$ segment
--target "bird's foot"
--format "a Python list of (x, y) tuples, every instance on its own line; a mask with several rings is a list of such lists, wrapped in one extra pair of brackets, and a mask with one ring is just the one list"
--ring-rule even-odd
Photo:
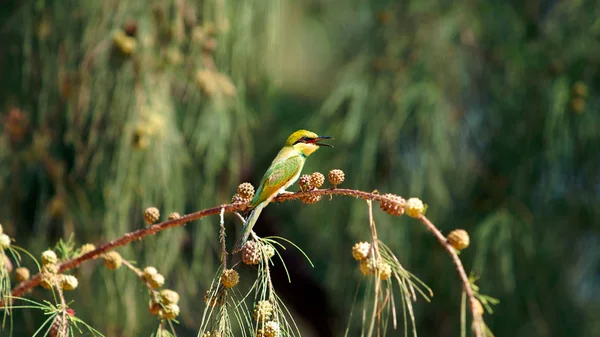
[(278, 195), (286, 195), (293, 194), (296, 192), (286, 191), (282, 191), (278, 193), (280, 194)]

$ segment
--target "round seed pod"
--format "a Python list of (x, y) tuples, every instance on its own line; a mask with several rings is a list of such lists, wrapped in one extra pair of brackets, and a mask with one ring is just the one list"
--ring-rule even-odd
[(57, 264), (49, 263), (51, 264), (47, 264), (42, 267), (42, 272), (45, 272), (51, 274), (57, 274), (59, 269), (58, 265)]
[(232, 269), (228, 269), (224, 270), (221, 276), (221, 281), (224, 287), (227, 288), (231, 288), (235, 286), (239, 283), (239, 276), (238, 272)]
[(273, 246), (269, 244), (264, 244), (262, 247), (264, 255), (265, 255), (267, 259), (268, 259), (272, 258), (275, 254), (275, 250)]
[(110, 251), (104, 254), (104, 263), (106, 268), (110, 270), (115, 270), (119, 268), (122, 264), (122, 258), (120, 254), (118, 252), (114, 251)]
[(60, 278), (60, 285), (63, 290), (74, 290), (78, 285), (78, 281), (76, 277), (72, 275), (61, 275)]
[(79, 255), (83, 255), (95, 250), (96, 249), (95, 245), (89, 243), (85, 243), (87, 244), (82, 245), (80, 249)]
[(280, 332), (280, 327), (278, 323), (274, 321), (269, 321), (264, 324), (264, 327), (263, 332), (265, 337), (278, 337)]
[(58, 258), (55, 252), (51, 250), (46, 250), (41, 254), (42, 265), (52, 264), (56, 264), (58, 262)]
[(160, 216), (160, 211), (155, 207), (148, 207), (144, 212), (144, 217), (147, 224), (149, 225), (153, 224), (159, 220)]
[(181, 215), (177, 212), (174, 212), (170, 213), (167, 219), (168, 220), (173, 220), (181, 218)]
[(328, 175), (328, 178), (331, 184), (335, 187), (343, 182), (345, 178), (345, 175), (343, 171), (339, 169), (331, 169)]
[(324, 175), (319, 172), (313, 172), (311, 176), (311, 184), (313, 187), (314, 188), (320, 188), (324, 183), (325, 179)]
[(405, 200), (399, 196), (389, 193), (383, 196), (387, 199), (380, 201), (380, 208), (387, 213), (392, 215), (399, 216), (404, 214), (404, 210), (403, 205), (405, 202)]
[(265, 322), (270, 320), (272, 316), (273, 312), (273, 307), (271, 303), (269, 301), (261, 300), (256, 304), (254, 309), (253, 314), (254, 319), (258, 322)]
[(301, 191), (305, 192), (314, 189), (314, 187), (312, 184), (312, 180), (310, 175), (305, 175), (307, 174), (303, 175), (299, 178), (298, 183), (301, 190)]
[(250, 200), (254, 197), (255, 192), (254, 188), (251, 183), (245, 182), (238, 186), (237, 191), (241, 198), (245, 199)]
[(30, 272), (28, 268), (24, 267), (20, 267), (15, 270), (15, 277), (18, 282), (22, 282), (28, 280), (30, 277)]
[(584, 98), (580, 97), (574, 97), (571, 101), (571, 106), (572, 110), (576, 113), (583, 113), (585, 109), (586, 105), (586, 101)]
[(412, 217), (417, 218), (423, 214), (424, 210), (424, 205), (422, 201), (418, 198), (409, 198), (406, 203), (405, 210), (407, 215)]
[(352, 248), (352, 255), (355, 260), (360, 261), (367, 259), (370, 253), (371, 249), (371, 244), (367, 242), (360, 242), (355, 244)]
[(172, 303), (165, 306), (161, 309), (159, 311), (159, 316), (162, 318), (169, 320), (175, 319), (180, 313), (180, 309), (178, 305), (173, 303)]
[(177, 304), (179, 300), (180, 296), (179, 295), (176, 291), (169, 289), (165, 289), (161, 291), (159, 295), (162, 303), (165, 304), (173, 304), (171, 303)]
[(56, 283), (56, 274), (47, 272), (46, 271), (42, 271), (40, 281), (40, 285), (45, 289), (51, 289)]
[(242, 250), (242, 262), (248, 265), (254, 265), (258, 264), (261, 260), (260, 248), (259, 248), (258, 244), (254, 241), (247, 241)]
[(143, 273), (143, 279), (146, 280), (150, 280), (154, 275), (158, 274), (158, 272), (156, 268), (152, 266), (148, 266), (144, 268)]
[(163, 275), (161, 274), (154, 274), (150, 279), (149, 278), (147, 282), (150, 287), (150, 288), (155, 289), (161, 288), (164, 284), (165, 283), (165, 279)]
[(573, 93), (578, 96), (582, 97), (586, 97), (588, 92), (587, 86), (583, 82), (579, 81), (573, 85)]
[(392, 271), (391, 267), (388, 263), (381, 261), (378, 264), (377, 268), (378, 276), (381, 281), (384, 281), (390, 278)]
[(0, 250), (5, 250), (9, 248), (11, 244), (11, 240), (9, 236), (5, 234), (0, 234)]
[(465, 230), (461, 229), (456, 229), (449, 233), (446, 239), (447, 239), (448, 243), (454, 248), (458, 250), (462, 250), (468, 247), (470, 243), (470, 238), (468, 234)]
[(360, 260), (360, 265), (359, 265), (361, 273), (364, 275), (374, 275), (377, 270), (377, 264), (372, 258), (368, 258), (361, 261)]
[(310, 194), (312, 195), (309, 195), (301, 197), (301, 201), (306, 204), (314, 204), (321, 200), (322, 196), (320, 195), (316, 195)]
[(232, 197), (231, 202), (232, 203), (246, 203), (250, 202), (250, 199), (246, 199), (242, 197), (242, 196), (237, 193)]
[(137, 45), (137, 41), (135, 38), (128, 36), (124, 31), (120, 30), (114, 34), (113, 39), (114, 46), (120, 51), (123, 55), (128, 56), (134, 53)]

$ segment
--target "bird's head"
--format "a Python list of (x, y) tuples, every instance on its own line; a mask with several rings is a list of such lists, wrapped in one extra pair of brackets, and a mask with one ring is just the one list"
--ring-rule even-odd
[(332, 139), (332, 137), (326, 136), (319, 136), (315, 133), (307, 130), (298, 130), (289, 136), (286, 142), (286, 146), (292, 147), (298, 150), (306, 156), (308, 156), (318, 149), (321, 146), (330, 147), (334, 147), (328, 144), (319, 143), (320, 140), (327, 139)]

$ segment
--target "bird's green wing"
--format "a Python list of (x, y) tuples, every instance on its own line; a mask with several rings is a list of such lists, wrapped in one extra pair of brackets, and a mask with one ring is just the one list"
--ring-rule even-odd
[(295, 176), (296, 176), (303, 167), (304, 159), (301, 155), (295, 155), (279, 161), (274, 161), (264, 175), (252, 201), (249, 206), (253, 207), (266, 200), (275, 193)]

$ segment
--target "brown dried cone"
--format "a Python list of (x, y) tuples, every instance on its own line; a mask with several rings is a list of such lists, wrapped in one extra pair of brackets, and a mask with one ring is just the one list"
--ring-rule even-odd
[(122, 264), (122, 258), (120, 254), (115, 251), (111, 251), (104, 254), (104, 263), (107, 269), (111, 270), (115, 270), (119, 268)]
[(239, 276), (238, 272), (232, 269), (228, 269), (224, 270), (221, 276), (221, 281), (224, 287), (227, 288), (232, 288), (238, 284), (239, 282)]
[(261, 260), (261, 255), (260, 248), (256, 242), (254, 241), (247, 241), (242, 250), (242, 262), (248, 265), (254, 265), (258, 264)]
[(468, 247), (470, 243), (470, 239), (468, 234), (465, 230), (461, 229), (458, 229), (454, 230), (448, 234), (447, 239), (448, 243), (454, 248), (458, 250), (462, 250)]
[(404, 210), (403, 205), (405, 201), (402, 197), (389, 193), (382, 196), (387, 199), (380, 201), (380, 208), (387, 213), (393, 215), (399, 216), (404, 214)]
[(28, 268), (24, 267), (20, 267), (15, 270), (15, 277), (18, 282), (22, 282), (28, 280), (30, 277), (30, 272)]
[(253, 314), (254, 319), (258, 322), (265, 322), (270, 320), (272, 316), (273, 312), (273, 307), (271, 303), (269, 301), (261, 300), (256, 304), (254, 309)]
[(54, 337), (68, 337), (69, 335), (69, 321), (66, 316), (66, 315), (62, 313), (58, 313), (54, 319), (49, 331), (49, 336)]
[(345, 178), (345, 175), (343, 171), (339, 169), (331, 169), (328, 175), (328, 178), (331, 184), (335, 187), (343, 182)]
[(231, 200), (231, 203), (248, 203), (250, 200), (242, 198), (237, 192), (236, 194), (234, 194)]
[(245, 182), (241, 184), (240, 184), (237, 189), (237, 194), (243, 199), (251, 200), (254, 196), (255, 192), (254, 188), (251, 183)]
[(314, 188), (319, 188), (324, 184), (325, 180), (325, 179), (324, 175), (319, 172), (313, 172), (311, 176), (311, 184), (313, 187)]
[(148, 207), (144, 212), (144, 216), (146, 223), (150, 225), (153, 224), (159, 220), (160, 216), (160, 211), (155, 207)]
[(312, 194), (304, 196), (301, 197), (301, 201), (306, 204), (314, 204), (321, 200), (322, 196), (320, 195), (315, 195)]
[(411, 198), (406, 201), (405, 207), (405, 211), (408, 216), (412, 217), (417, 218), (423, 214), (425, 210), (425, 207), (422, 201), (418, 198)]
[(355, 244), (352, 248), (352, 255), (355, 260), (360, 261), (367, 259), (371, 250), (371, 244), (367, 242), (360, 242)]
[(298, 183), (301, 190), (301, 191), (305, 192), (314, 189), (312, 182), (311, 176), (306, 174), (304, 175), (303, 175), (299, 178)]

